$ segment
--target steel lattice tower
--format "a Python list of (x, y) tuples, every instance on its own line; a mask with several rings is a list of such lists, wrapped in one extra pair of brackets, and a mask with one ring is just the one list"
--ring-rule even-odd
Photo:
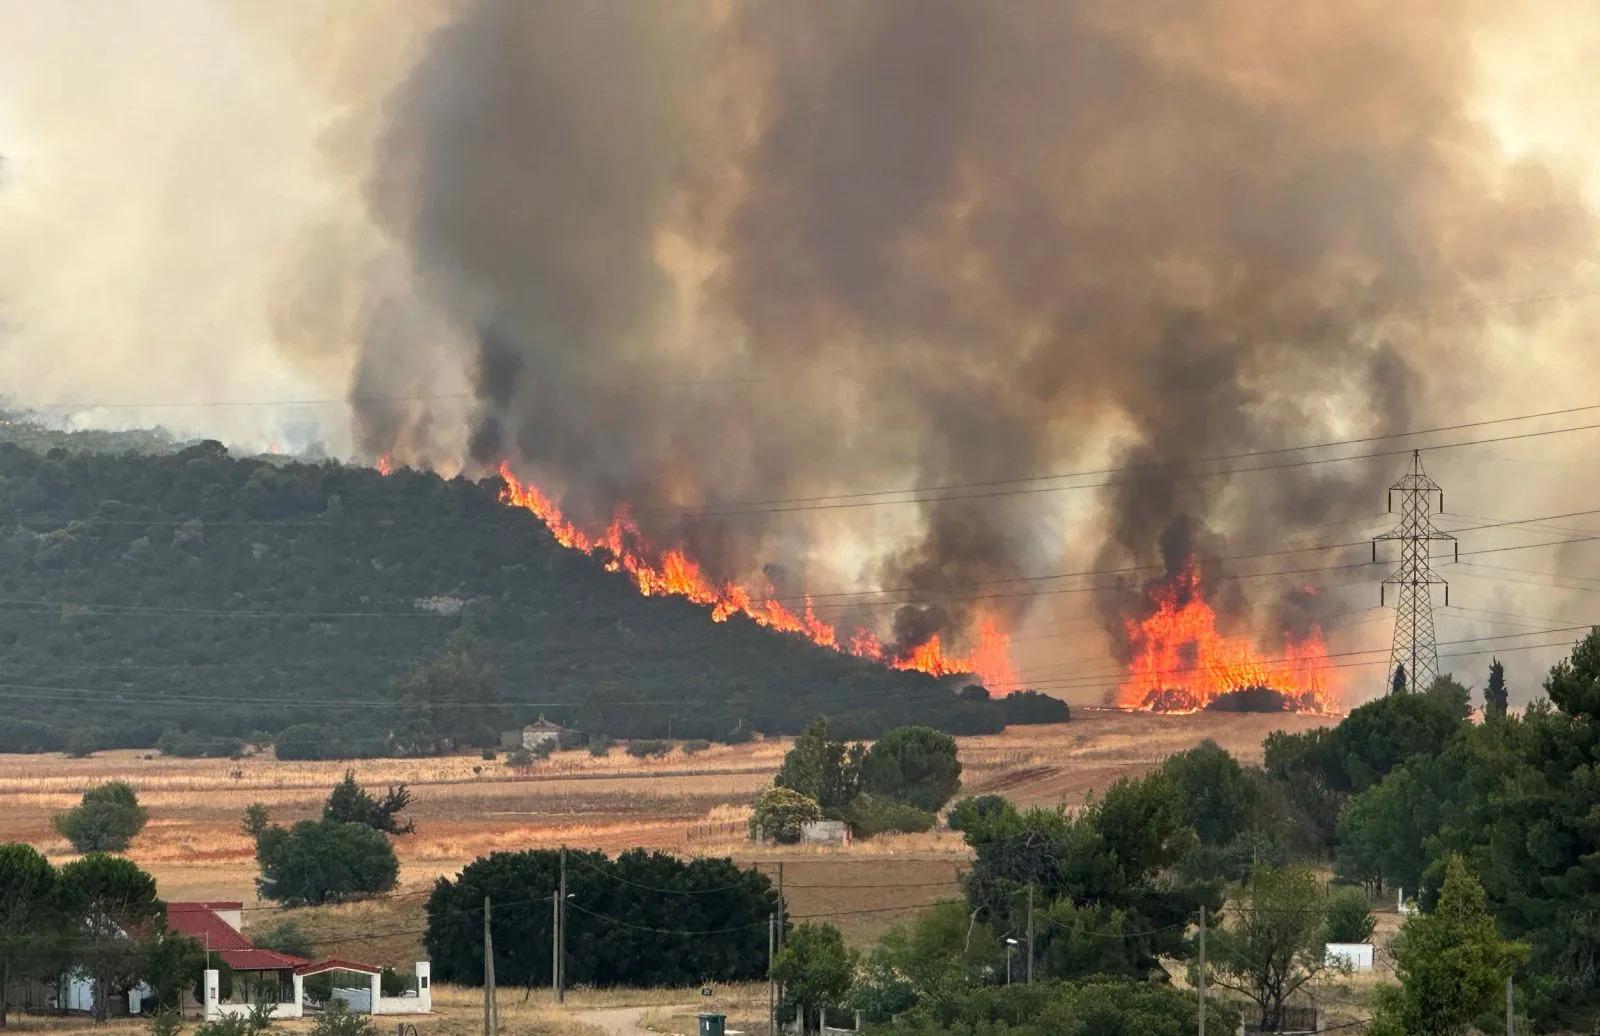
[(1438, 494), (1438, 512), (1443, 512), (1443, 489), (1423, 471), (1420, 451), (1413, 451), (1411, 471), (1389, 488), (1389, 511), (1393, 514), (1395, 493), (1401, 495), (1400, 523), (1394, 530), (1373, 539), (1373, 561), (1377, 562), (1377, 546), (1380, 541), (1398, 541), (1402, 547), (1398, 565), (1383, 582), (1379, 600), (1386, 605), (1386, 590), (1391, 584), (1398, 587), (1394, 636), (1388, 675), (1391, 690), (1395, 687), (1397, 670), (1404, 666), (1408, 688), (1425, 690), (1440, 675), (1432, 607), (1432, 587), (1444, 586), (1446, 608), (1449, 604), (1449, 584), (1430, 570), (1430, 543), (1438, 540), (1454, 543), (1456, 538), (1433, 527), (1429, 507), (1432, 494)]

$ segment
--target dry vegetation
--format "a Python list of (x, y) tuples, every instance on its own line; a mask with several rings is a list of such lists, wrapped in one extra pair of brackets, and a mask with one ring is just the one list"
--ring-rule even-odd
[[(490, 851), (566, 845), (614, 852), (639, 845), (690, 855), (730, 855), (776, 874), (781, 864), (791, 914), (827, 919), (860, 946), (930, 903), (959, 894), (954, 882), (967, 857), (959, 836), (946, 832), (886, 837), (846, 847), (761, 847), (744, 840), (747, 802), (775, 773), (789, 742), (772, 740), (641, 761), (617, 749), (603, 759), (572, 751), (537, 763), (525, 773), (509, 771), (501, 757), (280, 763), (265, 755), (236, 761), (171, 759), (140, 752), (108, 752), (85, 760), (51, 756), (0, 756), (0, 841), (30, 841), (59, 861), (71, 852), (51, 826), (51, 815), (71, 805), (86, 787), (117, 776), (132, 780), (153, 818), (128, 855), (156, 876), (166, 899), (244, 899), (247, 928), (265, 927), (291, 917), (331, 955), (405, 967), (421, 957), (424, 895), (435, 879)], [(962, 739), (965, 791), (998, 792), (1024, 805), (1074, 803), (1122, 775), (1142, 773), (1168, 755), (1211, 737), (1244, 761), (1259, 760), (1261, 740), (1272, 729), (1305, 729), (1327, 721), (1291, 715), (1208, 714), (1168, 717), (1084, 710), (1068, 725), (1011, 729), (999, 735)], [(395, 840), (402, 866), (400, 896), (374, 902), (290, 911), (255, 901), (253, 845), (238, 825), (244, 805), (260, 800), (281, 823), (312, 816), (347, 767), (367, 786), (406, 782), (415, 793), (416, 834)], [(566, 1015), (541, 1014), (537, 995), (515, 1013), (502, 1008), (509, 1031), (561, 1033)], [(471, 1028), (474, 1013), (452, 1007), (447, 1013)], [(651, 1001), (680, 1006), (699, 999), (695, 997)]]

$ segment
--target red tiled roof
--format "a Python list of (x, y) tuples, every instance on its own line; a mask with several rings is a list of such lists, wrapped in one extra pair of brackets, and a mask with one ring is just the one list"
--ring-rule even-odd
[(222, 950), (217, 955), (235, 971), (297, 969), (309, 963), (305, 959), (269, 950), (251, 948), (242, 950)]
[(167, 907), (168, 926), (171, 931), (194, 938), (209, 950), (250, 950), (254, 948), (248, 940), (218, 915), (210, 905), (196, 902), (171, 902)]
[(238, 909), (242, 905), (233, 903), (189, 902), (168, 903), (168, 927), (172, 932), (193, 938), (210, 951), (215, 952), (233, 970), (276, 970), (297, 968), (308, 963), (305, 959), (255, 947), (250, 941), (218, 915), (217, 909)]

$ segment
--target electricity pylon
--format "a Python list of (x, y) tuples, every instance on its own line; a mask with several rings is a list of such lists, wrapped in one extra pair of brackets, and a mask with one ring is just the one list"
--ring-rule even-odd
[(1386, 588), (1392, 584), (1399, 588), (1389, 673), (1389, 689), (1426, 689), (1440, 676), (1432, 607), (1432, 587), (1444, 586), (1445, 606), (1449, 606), (1449, 584), (1430, 570), (1430, 543), (1438, 540), (1456, 544), (1455, 537), (1436, 529), (1432, 523), (1429, 507), (1431, 495), (1438, 494), (1438, 512), (1443, 512), (1443, 489), (1423, 471), (1420, 451), (1414, 450), (1410, 472), (1389, 488), (1389, 511), (1393, 514), (1395, 493), (1401, 494), (1400, 524), (1393, 530), (1373, 539), (1373, 559), (1376, 564), (1379, 541), (1398, 541), (1402, 547), (1398, 565), (1382, 583), (1379, 602), (1386, 604)]

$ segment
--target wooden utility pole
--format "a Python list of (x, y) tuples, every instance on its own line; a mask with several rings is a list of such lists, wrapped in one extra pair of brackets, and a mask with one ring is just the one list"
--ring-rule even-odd
[(1034, 978), (1035, 937), (1034, 914), (1034, 885), (1030, 882), (1028, 886), (1027, 905), (1027, 942), (1028, 956), (1026, 974), (1026, 982), (1032, 985)]
[(1514, 978), (1508, 974), (1506, 981), (1506, 1030), (1507, 1036), (1515, 1036), (1514, 997)]
[(564, 996), (566, 985), (566, 956), (565, 952), (567, 920), (567, 881), (566, 864), (567, 850), (563, 845), (560, 855), (559, 889), (558, 893), (557, 958), (556, 968), (557, 980), (556, 994), (558, 1003), (564, 1003)]
[(773, 970), (775, 963), (778, 917), (777, 912), (773, 912), (769, 917), (768, 965), (769, 979), (769, 1036), (777, 1033), (777, 1003), (775, 979), (773, 975)]
[(1205, 1036), (1206, 1022), (1206, 945), (1207, 911), (1203, 904), (1200, 909), (1198, 945), (1197, 985), (1198, 991), (1198, 1036)]
[(486, 896), (483, 903), (484, 986), (484, 997), (483, 1018), (484, 1036), (496, 1036), (498, 1026), (491, 921), (491, 899)]
[(560, 987), (559, 961), (560, 945), (560, 895), (558, 891), (553, 890), (551, 895), (552, 911), (551, 954), (551, 965), (552, 969), (551, 986), (553, 998), (559, 997)]
[[(784, 863), (780, 860), (778, 864), (778, 907), (776, 927), (776, 949), (781, 952), (784, 943), (787, 909), (784, 887)], [(783, 998), (783, 984), (778, 983), (775, 990), (776, 1001), (781, 1005)]]

